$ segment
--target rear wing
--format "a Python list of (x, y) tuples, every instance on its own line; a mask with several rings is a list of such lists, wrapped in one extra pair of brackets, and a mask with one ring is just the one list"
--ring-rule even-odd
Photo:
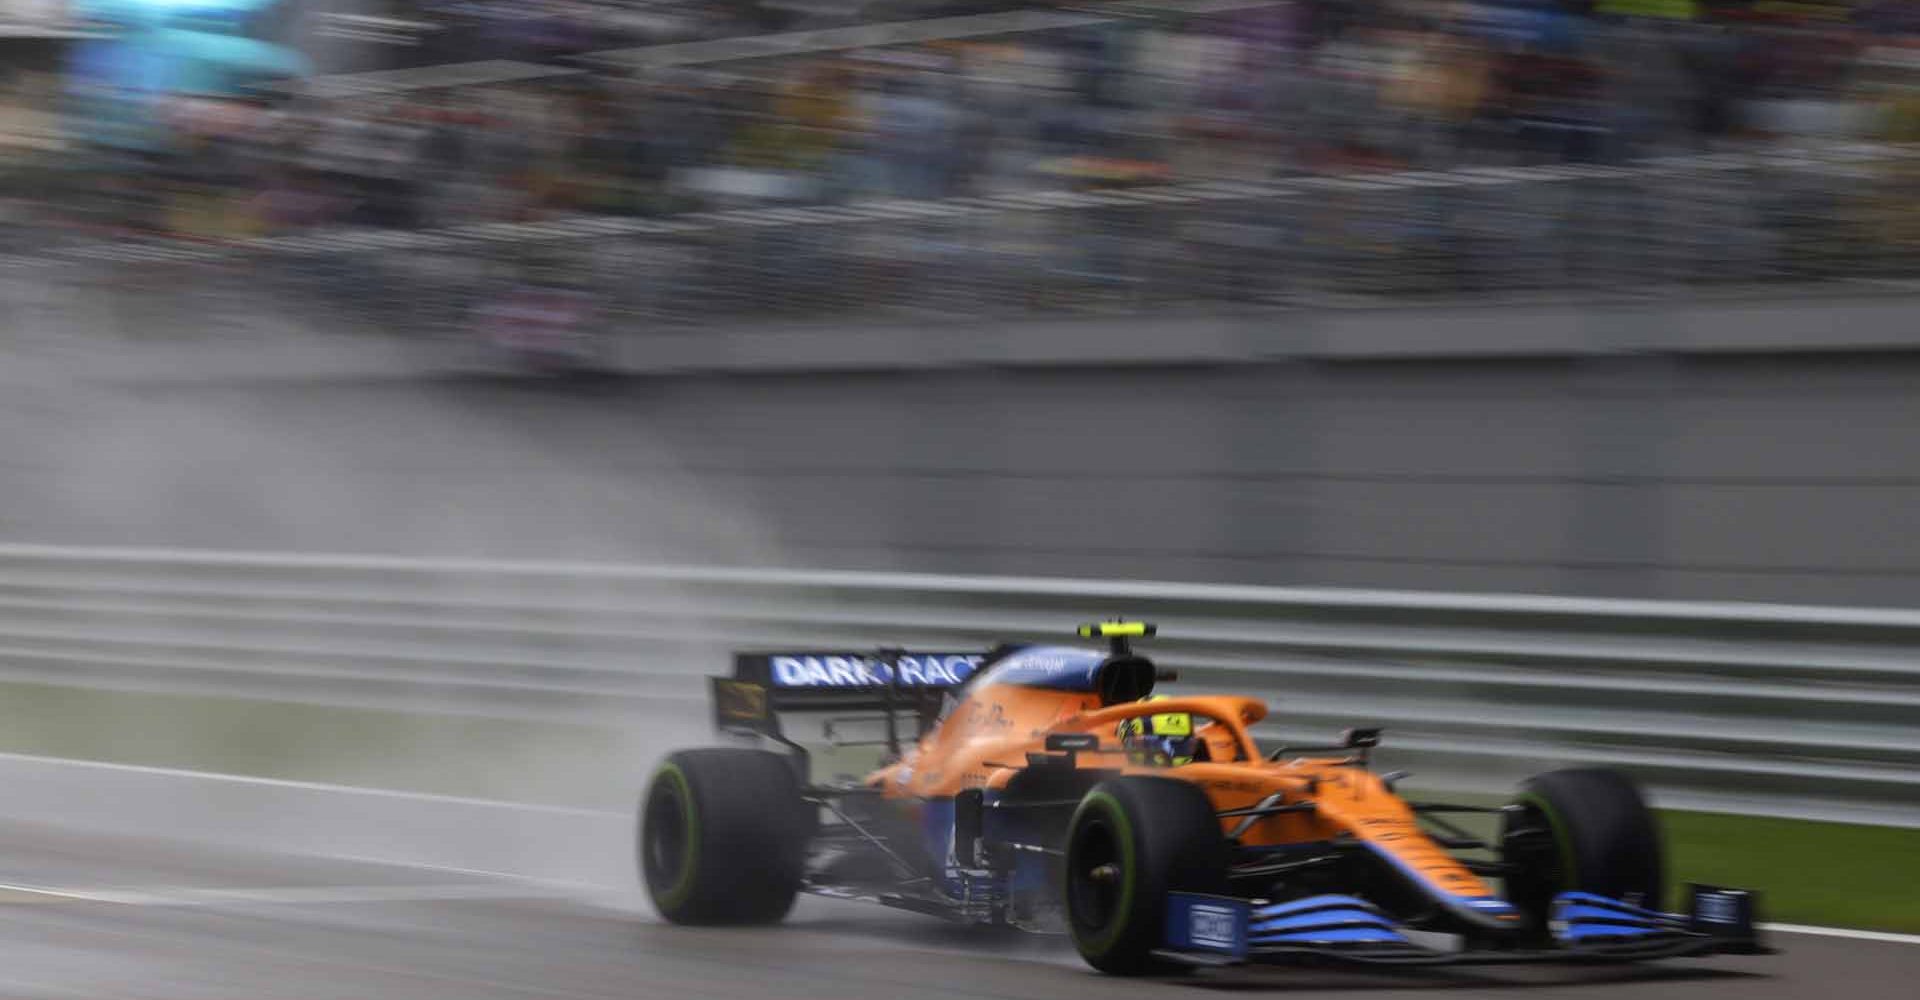
[(917, 652), (887, 650), (878, 652), (736, 653), (732, 676), (710, 678), (716, 729), (727, 732), (763, 735), (785, 741), (778, 723), (782, 711), (915, 712), (925, 725), (938, 711), (943, 694), (961, 686), (989, 657), (982, 652)]

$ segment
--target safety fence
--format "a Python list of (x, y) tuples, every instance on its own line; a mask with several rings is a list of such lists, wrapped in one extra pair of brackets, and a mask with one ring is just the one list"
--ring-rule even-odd
[(861, 649), (883, 645), (980, 649), (1002, 640), (1061, 640), (1079, 620), (1117, 615), (1151, 618), (1162, 627), (1152, 652), (1191, 689), (1244, 691), (1268, 698), (1274, 712), (1258, 731), (1263, 740), (1325, 739), (1347, 725), (1382, 725), (1388, 732), (1384, 765), (1413, 767), (1433, 786), (1493, 791), (1538, 768), (1582, 763), (1624, 766), (1642, 775), (1667, 805), (1920, 826), (1920, 612), (1888, 610), (846, 572), (523, 563), (11, 546), (0, 549), (0, 679), (85, 687), (224, 695), (506, 717), (628, 722), (660, 712), (687, 719), (705, 714), (703, 675), (724, 670), (732, 648)]
[(924, 201), (750, 204), (668, 216), (584, 216), (428, 230), (338, 230), (220, 243), (129, 241), (44, 245), (0, 259), (0, 273), (127, 300), (142, 332), (164, 327), (166, 315), (204, 316), (208, 299), (255, 304), (260, 315), (314, 315), (411, 334), (484, 332), (501, 324), (629, 333), (764, 320), (827, 320), (879, 315), (994, 317), (1312, 303), (1349, 298), (1388, 301), (1483, 293), (1659, 290), (1664, 288), (1920, 278), (1920, 201), (1911, 197), (1920, 164), (1911, 146), (1850, 145), (1662, 158), (1618, 166), (1569, 164), (1307, 176), (1262, 182), (1198, 182), (1147, 187), (1036, 191)]

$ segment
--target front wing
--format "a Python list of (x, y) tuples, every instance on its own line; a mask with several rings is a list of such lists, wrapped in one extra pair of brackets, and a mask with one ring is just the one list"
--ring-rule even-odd
[(1169, 894), (1165, 946), (1157, 955), (1196, 966), (1320, 959), (1379, 965), (1431, 965), (1629, 961), (1715, 954), (1766, 954), (1756, 932), (1754, 894), (1740, 890), (1692, 885), (1688, 914), (1668, 914), (1587, 893), (1563, 893), (1553, 901), (1551, 947), (1450, 949), (1435, 944), (1433, 936), (1408, 929), (1371, 904), (1351, 896), (1326, 895), (1276, 904), (1260, 904), (1231, 897), (1178, 893)]

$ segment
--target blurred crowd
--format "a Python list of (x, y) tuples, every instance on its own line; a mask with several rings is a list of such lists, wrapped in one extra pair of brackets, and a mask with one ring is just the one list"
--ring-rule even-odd
[(1204, 17), (1138, 17), (1067, 30), (626, 73), (583, 74), (517, 84), (427, 89), (332, 100), (258, 92), (173, 94), (142, 107), (140, 142), (103, 141), (44, 74), (18, 73), (9, 81), (11, 114), (5, 178), (14, 213), (91, 229), (223, 239), (331, 225), (428, 227), (579, 212), (651, 214), (701, 206), (964, 194), (1204, 178), (1262, 179), (1308, 172), (1565, 162), (1610, 163), (1657, 155), (1761, 146), (1920, 139), (1920, 2), (1697, 4), (1691, 0), (1550, 3), (1543, 0), (1297, 0)]

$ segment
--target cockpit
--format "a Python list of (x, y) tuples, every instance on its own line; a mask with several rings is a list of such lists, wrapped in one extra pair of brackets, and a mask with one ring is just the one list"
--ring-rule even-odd
[(1126, 719), (1119, 724), (1117, 735), (1129, 762), (1138, 766), (1161, 767), (1177, 767), (1200, 762), (1228, 762), (1246, 760), (1245, 755), (1230, 728), (1203, 714), (1181, 711), (1171, 711)]

